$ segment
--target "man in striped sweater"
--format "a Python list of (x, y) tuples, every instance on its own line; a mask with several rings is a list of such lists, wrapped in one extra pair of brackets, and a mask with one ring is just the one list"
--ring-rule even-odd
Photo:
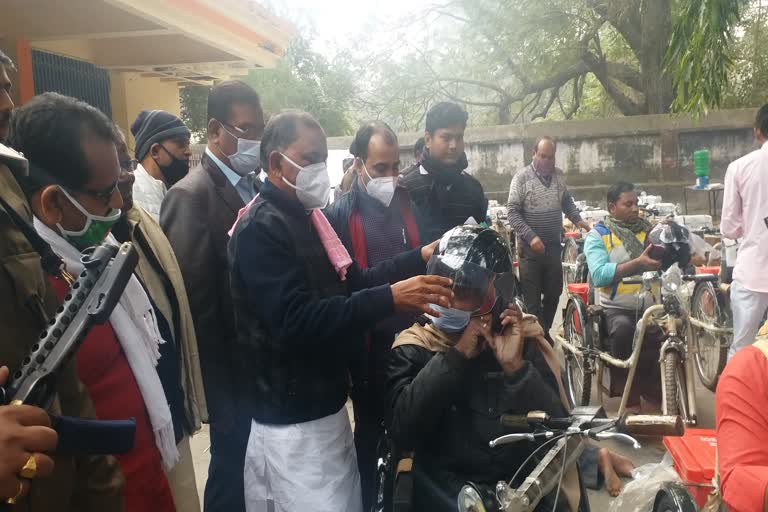
[(517, 237), (520, 254), (520, 275), (525, 304), (529, 313), (537, 315), (548, 336), (556, 311), (562, 289), (561, 239), (562, 233), (562, 212), (581, 229), (590, 230), (589, 224), (582, 219), (571, 195), (567, 189), (563, 172), (555, 167), (556, 142), (550, 137), (542, 137), (536, 142), (532, 163), (515, 174), (512, 180), (508, 202), (508, 219)]

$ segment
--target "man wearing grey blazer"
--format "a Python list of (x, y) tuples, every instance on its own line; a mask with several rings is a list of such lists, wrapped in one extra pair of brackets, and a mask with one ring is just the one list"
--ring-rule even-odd
[(200, 164), (169, 190), (162, 204), (160, 222), (176, 254), (185, 282), (197, 336), (210, 419), (211, 460), (204, 498), (204, 511), (244, 512), (243, 470), (245, 453), (250, 429), (250, 418), (238, 413), (236, 381), (232, 365), (233, 347), (236, 339), (234, 314), (230, 289), (227, 256), (228, 233), (242, 208), (259, 192), (259, 141), (264, 129), (264, 118), (258, 95), (251, 87), (241, 81), (225, 81), (213, 87), (208, 98), (208, 143)]

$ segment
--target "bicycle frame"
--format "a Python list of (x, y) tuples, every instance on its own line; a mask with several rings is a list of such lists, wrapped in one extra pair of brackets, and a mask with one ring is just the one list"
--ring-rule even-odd
[[(652, 323), (659, 325), (662, 321), (660, 317), (666, 314), (664, 304), (655, 304), (646, 309), (638, 323), (633, 341), (633, 350), (628, 359), (615, 358), (608, 353), (597, 349), (591, 349), (589, 353), (582, 354), (580, 350), (559, 334), (555, 336), (564, 348), (577, 355), (598, 360), (598, 365), (584, 365), (597, 372), (600, 405), (603, 404), (602, 382), (603, 378), (603, 363), (618, 368), (624, 368), (629, 370), (617, 415), (621, 416), (625, 415), (630, 392), (633, 385), (638, 363), (645, 339), (647, 328)], [(691, 356), (696, 349), (691, 337), (692, 328), (690, 316), (687, 311), (682, 310), (680, 317), (668, 315), (666, 324), (668, 336), (661, 348), (659, 360), (662, 376), (665, 375), (665, 367), (664, 356), (668, 350), (677, 350), (685, 367), (686, 381), (686, 395), (688, 417), (683, 420), (688, 424), (695, 424), (697, 412), (694, 389), (693, 376), (694, 369)], [(688, 335), (679, 344), (671, 343), (671, 339), (680, 339), (677, 334), (677, 320), (681, 320), (686, 324)], [(662, 411), (664, 415), (668, 414), (665, 398), (663, 398)], [(662, 397), (664, 397), (665, 385), (662, 377)], [(674, 330), (669, 331), (674, 324)]]

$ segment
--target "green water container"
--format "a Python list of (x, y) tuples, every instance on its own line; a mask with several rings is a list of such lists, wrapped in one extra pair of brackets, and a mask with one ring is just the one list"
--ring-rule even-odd
[(694, 152), (694, 172), (697, 177), (702, 177), (709, 176), (709, 150), (698, 150)]

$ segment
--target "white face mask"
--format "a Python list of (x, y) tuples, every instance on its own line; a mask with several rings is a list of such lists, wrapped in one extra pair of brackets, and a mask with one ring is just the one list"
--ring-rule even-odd
[(294, 162), (284, 154), (280, 153), (287, 161), (299, 170), (295, 185), (291, 183), (283, 176), (282, 179), (286, 184), (297, 191), (297, 196), (299, 200), (307, 210), (324, 208), (328, 204), (331, 188), (326, 162), (320, 162), (303, 167)]
[[(234, 171), (241, 176), (245, 176), (255, 171), (260, 167), (260, 141), (256, 141), (239, 137), (228, 130), (222, 125), (226, 132), (237, 140), (237, 151), (233, 154), (227, 156)], [(239, 128), (234, 127), (236, 131)]]
[(368, 194), (382, 203), (386, 207), (390, 206), (395, 190), (397, 177), (386, 177), (372, 178), (368, 171), (363, 161), (363, 168), (365, 173), (369, 180), (365, 187)]

